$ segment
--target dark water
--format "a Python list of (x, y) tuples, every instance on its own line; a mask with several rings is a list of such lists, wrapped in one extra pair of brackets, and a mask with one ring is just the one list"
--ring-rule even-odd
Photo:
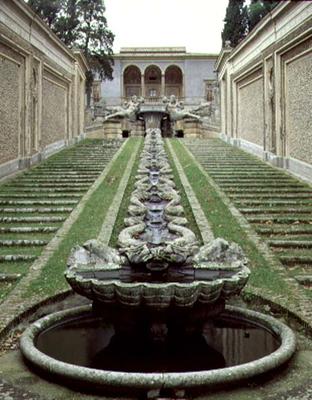
[(280, 343), (272, 334), (263, 328), (249, 323), (243, 323), (233, 319), (220, 318), (216, 320), (205, 323), (201, 333), (186, 329), (184, 333), (169, 330), (166, 336), (159, 340), (152, 339), (149, 330), (134, 332), (116, 332), (113, 324), (91, 316), (78, 319), (73, 319), (51, 328), (40, 334), (37, 340), (37, 346), (40, 351), (58, 360), (76, 365), (99, 369), (130, 372), (180, 372), (206, 370), (221, 368), (242, 364), (262, 357), (269, 354), (278, 348)]

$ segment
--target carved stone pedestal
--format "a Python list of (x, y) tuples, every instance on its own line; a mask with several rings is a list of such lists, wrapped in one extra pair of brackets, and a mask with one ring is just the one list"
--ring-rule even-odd
[(201, 122), (193, 119), (184, 119), (180, 121), (176, 121), (174, 131), (175, 129), (176, 136), (180, 136), (180, 133), (178, 133), (183, 131), (183, 136), (187, 138), (198, 138), (202, 137), (203, 133), (202, 124)]
[(128, 134), (128, 136), (144, 136), (144, 122), (140, 120), (136, 121), (132, 121), (124, 119), (121, 123), (121, 130), (124, 134)]
[(103, 122), (104, 134), (104, 138), (121, 138), (122, 136), (122, 124), (120, 119), (110, 119), (108, 120)]

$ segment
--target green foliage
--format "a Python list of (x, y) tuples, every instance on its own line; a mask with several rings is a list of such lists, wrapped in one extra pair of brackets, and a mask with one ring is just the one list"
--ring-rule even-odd
[(29, 0), (28, 3), (32, 8), (49, 26), (68, 47), (81, 49), (88, 61), (91, 68), (87, 75), (87, 94), (90, 90), (94, 77), (94, 73), (97, 73), (100, 79), (112, 79), (113, 53), (112, 47), (114, 39), (114, 34), (108, 29), (103, 0)]
[(36, 14), (37, 14), (48, 24), (51, 29), (52, 27), (54, 22), (61, 8), (61, 0), (28, 0), (28, 4), (33, 10)]
[(248, 7), (248, 27), (249, 33), (259, 21), (275, 7), (278, 3), (277, 1), (265, 0), (252, 0), (249, 6)]
[(226, 10), (226, 15), (224, 21), (224, 27), (222, 33), (222, 43), (224, 47), (226, 41), (229, 41), (232, 47), (236, 47), (239, 42), (251, 31), (256, 24), (278, 4), (278, 1), (268, 0), (252, 0), (248, 6), (245, 5), (245, 0), (229, 0), (228, 6)]
[(226, 10), (226, 15), (224, 21), (224, 28), (222, 32), (222, 42), (224, 47), (226, 41), (230, 41), (232, 47), (235, 47), (246, 35), (248, 31), (248, 21), (247, 8), (244, 4), (244, 0), (229, 0), (228, 6)]
[(116, 160), (112, 165), (106, 177), (100, 185), (91, 196), (85, 205), (78, 219), (74, 222), (69, 231), (65, 236), (59, 246), (51, 256), (42, 270), (40, 276), (29, 285), (24, 294), (25, 297), (29, 297), (34, 294), (53, 295), (61, 291), (70, 288), (64, 278), (64, 271), (66, 267), (68, 257), (73, 247), (77, 245), (81, 245), (87, 240), (96, 238), (99, 234), (108, 210), (113, 201), (115, 195), (131, 155), (135, 149), (140, 138), (130, 138)]

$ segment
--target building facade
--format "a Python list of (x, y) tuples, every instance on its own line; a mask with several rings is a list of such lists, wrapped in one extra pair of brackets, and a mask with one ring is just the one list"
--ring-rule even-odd
[(107, 105), (119, 105), (125, 99), (135, 95), (144, 97), (146, 102), (155, 102), (160, 101), (165, 96), (175, 95), (179, 99), (184, 100), (185, 105), (195, 105), (211, 99), (213, 90), (213, 86), (216, 81), (216, 74), (214, 70), (214, 66), (218, 56), (214, 54), (203, 54), (187, 53), (185, 47), (175, 47), (161, 48), (154, 47), (150, 48), (121, 48), (120, 53), (114, 55), (114, 64), (113, 81), (95, 81), (93, 90), (94, 102), (102, 98), (106, 101)]

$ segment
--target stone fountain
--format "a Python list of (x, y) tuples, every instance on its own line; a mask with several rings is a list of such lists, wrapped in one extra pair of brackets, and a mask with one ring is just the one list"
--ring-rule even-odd
[[(239, 246), (219, 238), (201, 247), (194, 233), (189, 229), (174, 181), (159, 129), (149, 129), (147, 133), (124, 228), (119, 235), (119, 247), (115, 249), (103, 245), (100, 240), (91, 240), (73, 249), (69, 259), (65, 276), (74, 291), (92, 300), (92, 305), (72, 309), (52, 314), (36, 322), (25, 331), (21, 341), (21, 349), (26, 359), (38, 368), (69, 383), (79, 384), (86, 388), (100, 388), (107, 391), (148, 391), (156, 396), (169, 390), (182, 394), (187, 390), (234, 382), (267, 372), (287, 361), (295, 351), (295, 339), (291, 329), (272, 318), (249, 310), (226, 306), (227, 299), (239, 294), (247, 282), (250, 272), (247, 259)], [(241, 356), (245, 348), (261, 347), (259, 337), (266, 343), (266, 348), (250, 357)], [(245, 341), (242, 348), (228, 348), (239, 330), (241, 335), (239, 342)], [(254, 330), (258, 332), (248, 346), (246, 341)], [(236, 352), (237, 356), (230, 362), (227, 354)], [(66, 341), (66, 348), (60, 351), (60, 343)], [(87, 357), (78, 356), (82, 351)], [(220, 340), (228, 334), (228, 340)], [(71, 353), (77, 353), (76, 359)], [(74, 343), (79, 343), (77, 350)]]

